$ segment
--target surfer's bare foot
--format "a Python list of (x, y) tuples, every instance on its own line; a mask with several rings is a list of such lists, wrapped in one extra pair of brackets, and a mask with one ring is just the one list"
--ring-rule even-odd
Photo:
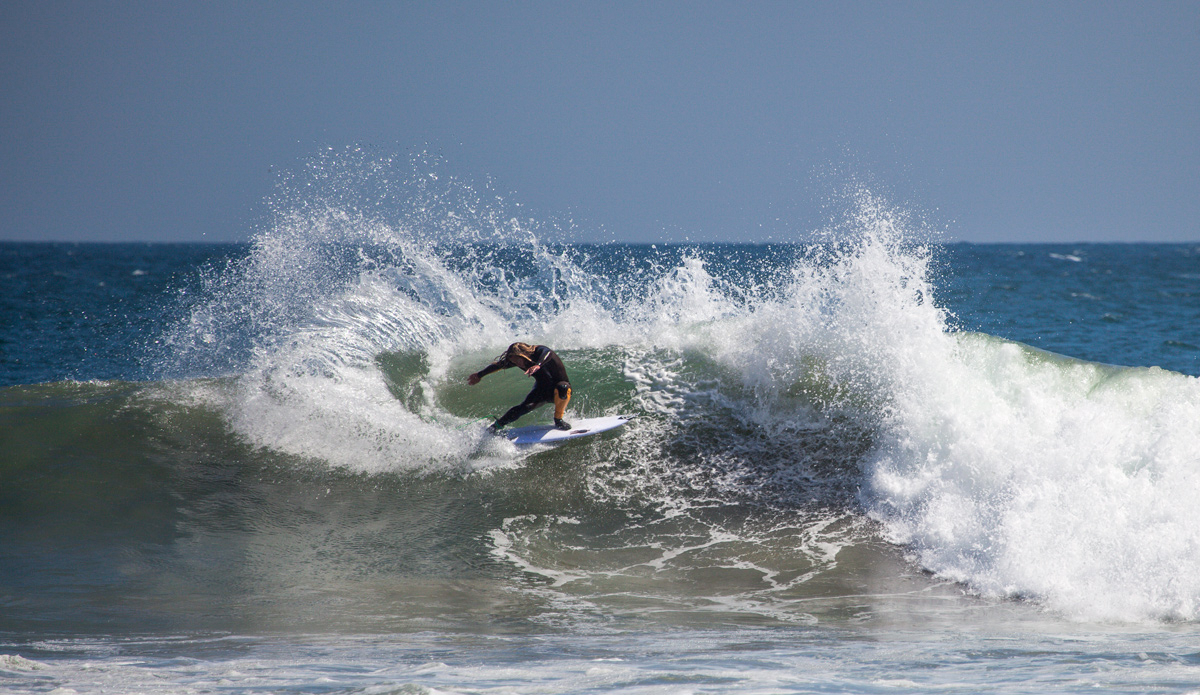
[(571, 425), (567, 422), (562, 419), (556, 418), (554, 421), (555, 427), (560, 430), (571, 430)]

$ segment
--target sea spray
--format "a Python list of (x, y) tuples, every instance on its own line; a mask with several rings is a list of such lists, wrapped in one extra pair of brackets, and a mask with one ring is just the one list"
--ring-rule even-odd
[[(462, 465), (479, 443), (455, 430), (463, 421), (447, 414), (428, 398), (398, 399), (376, 363), (382, 354), (420, 354), (429, 380), (443, 377), (449, 355), (480, 348), (524, 325), (556, 301), (554, 282), (562, 262), (541, 246), (522, 220), (501, 215), (499, 203), (483, 205), (474, 191), (449, 177), (440, 189), (431, 183), (440, 177), (433, 171), (402, 176), (402, 166), (355, 152), (339, 157), (321, 157), (290, 178), (272, 201), (269, 225), (257, 234), (245, 259), (210, 273), (203, 297), (165, 341), (174, 349), (166, 373), (233, 374), (237, 382), (223, 405), (234, 428), (254, 444), (337, 466), (376, 472), (408, 467)], [(531, 268), (533, 272), (517, 277), (496, 258)], [(428, 383), (419, 393), (434, 393)]]
[(1027, 597), (1080, 620), (1196, 619), (1200, 606), (1200, 473), (1195, 424), (1200, 422), (1200, 379), (1153, 368), (1122, 368), (1075, 361), (990, 337), (954, 330), (945, 311), (936, 305), (932, 253), (908, 227), (906, 217), (869, 194), (862, 196), (848, 230), (791, 269), (796, 279), (782, 298), (755, 303), (716, 354), (739, 368), (755, 399), (746, 412), (760, 427), (778, 429), (792, 417), (811, 423), (812, 408), (788, 413), (787, 395), (802, 394), (825, 416), (834, 411), (855, 425), (838, 431), (840, 437), (866, 436), (872, 447), (861, 459), (864, 506), (883, 523), (887, 538), (911, 549), (920, 565), (985, 595)]
[[(908, 243), (906, 225), (875, 198), (866, 197), (855, 220), (857, 245), (837, 244), (829, 263), (797, 266), (792, 317), (820, 317), (815, 340), (801, 339), (797, 355), (817, 356), (808, 373), (834, 383), (829, 399), (871, 423), (872, 450), (862, 459), (864, 505), (884, 526), (885, 537), (910, 549), (921, 566), (988, 596), (1032, 598), (1075, 619), (1117, 620), (1196, 619), (1200, 606), (1200, 475), (1195, 423), (1200, 423), (1200, 379), (1153, 368), (1126, 368), (1080, 362), (988, 336), (954, 330), (946, 313), (931, 302), (935, 290), (928, 250)], [(760, 346), (807, 336), (808, 332), (773, 331), (756, 342)], [(794, 360), (776, 360), (774, 350), (763, 350), (773, 364), (799, 364)]]
[[(416, 192), (405, 198), (390, 184), (354, 185), (391, 171), (350, 156), (347, 163), (328, 159), (276, 212), (242, 261), (212, 275), (206, 297), (170, 336), (179, 366), (231, 376), (216, 403), (237, 435), (252, 445), (330, 467), (371, 474), (426, 470), (467, 472), (517, 461), (527, 455), (463, 426), (519, 400), (527, 384), (498, 375), (472, 391), (461, 380), (514, 338), (546, 343), (565, 353), (578, 387), (573, 407), (591, 416), (631, 411), (644, 416), (620, 438), (575, 450), (585, 458), (588, 495), (640, 515), (698, 518), (703, 509), (753, 505), (776, 514), (871, 516), (884, 537), (908, 550), (920, 566), (989, 597), (1029, 597), (1075, 618), (1127, 619), (1196, 618), (1199, 485), (1192, 455), (1200, 389), (1193, 378), (1159, 370), (1124, 369), (1068, 360), (987, 336), (958, 331), (937, 301), (937, 248), (913, 218), (860, 188), (845, 219), (808, 244), (777, 250), (689, 247), (632, 250), (544, 243), (535, 223), (453, 181), (435, 195), (436, 172), (403, 180)], [(865, 525), (849, 522), (844, 544), (862, 543)], [(362, 191), (375, 189), (385, 204), (366, 204)]]
[[(1200, 422), (1200, 380), (1154, 368), (1123, 368), (1079, 362), (990, 337), (954, 330), (945, 311), (936, 305), (932, 255), (877, 198), (863, 203), (855, 233), (815, 249), (791, 268), (795, 280), (782, 294), (753, 299), (742, 309), (710, 295), (712, 282), (699, 267), (684, 268), (696, 280), (690, 293), (673, 289), (673, 307), (693, 320), (674, 323), (689, 336), (676, 347), (698, 349), (739, 374), (740, 393), (727, 385), (718, 389), (730, 413), (755, 429), (797, 446), (790, 456), (747, 437), (737, 447), (711, 448), (705, 462), (736, 488), (778, 489), (780, 483), (821, 484), (814, 471), (827, 470), (809, 447), (812, 441), (836, 441), (839, 458), (834, 467), (847, 477), (861, 470), (862, 505), (882, 524), (885, 537), (911, 550), (918, 564), (986, 596), (1030, 598), (1073, 618), (1099, 620), (1196, 619), (1200, 604), (1200, 472), (1194, 423)], [(764, 461), (785, 462), (788, 469), (772, 471)], [(855, 440), (870, 443), (864, 451), (853, 448)]]
[(985, 336), (960, 335), (957, 360), (931, 366), (925, 398), (902, 404), (874, 457), (870, 477), (871, 503), (893, 541), (910, 546), (921, 564), (936, 573), (963, 582), (985, 595), (1029, 597), (1074, 618), (1104, 620), (1195, 619), (1200, 606), (1200, 469), (1197, 465), (1195, 423), (1200, 421), (1200, 385), (1195, 378), (1155, 369), (1111, 367), (1069, 360)]

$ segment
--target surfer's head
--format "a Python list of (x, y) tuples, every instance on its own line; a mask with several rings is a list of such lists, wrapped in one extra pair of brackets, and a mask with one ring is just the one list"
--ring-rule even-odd
[(506, 360), (519, 366), (524, 366), (532, 363), (536, 346), (521, 342), (513, 342), (506, 350), (500, 359)]

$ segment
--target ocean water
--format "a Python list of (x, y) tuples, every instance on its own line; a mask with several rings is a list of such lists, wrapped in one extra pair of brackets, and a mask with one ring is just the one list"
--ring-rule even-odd
[[(1200, 245), (969, 245), (940, 243), (909, 216), (862, 192), (828, 228), (794, 242), (764, 245), (628, 245), (561, 242), (556, 225), (525, 219), (502, 201), (372, 186), (360, 167), (311, 195), (301, 181), (282, 194), (248, 245), (0, 245), (0, 689), (6, 692), (585, 693), (1200, 692)], [(519, 450), (482, 432), (482, 425), (522, 397), (532, 382), (510, 369), (469, 388), (464, 379), (516, 339), (552, 345), (566, 361), (575, 391), (568, 416), (637, 415), (621, 433), (547, 449)]]

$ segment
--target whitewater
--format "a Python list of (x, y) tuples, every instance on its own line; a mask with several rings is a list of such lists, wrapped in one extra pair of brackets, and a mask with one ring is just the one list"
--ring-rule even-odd
[[(1194, 319), (1200, 315), (1200, 251), (1191, 246), (961, 247), (939, 243), (919, 217), (857, 185), (827, 226), (796, 242), (765, 245), (624, 245), (573, 241), (569, 224), (535, 220), (487, 187), (469, 186), (429, 164), (414, 169), (358, 152), (320, 157), (284, 183), (250, 245), (206, 250), (4, 247), (6, 385), (0, 392), (5, 492), (0, 495), (0, 683), (14, 691), (502, 692), (883, 692), (916, 690), (1192, 692), (1200, 681), (1200, 387)], [(552, 346), (566, 361), (575, 391), (570, 415), (638, 415), (619, 435), (531, 452), (485, 434), (483, 425), (523, 396), (530, 383), (512, 369), (471, 388), (465, 380), (515, 339)], [(55, 376), (55, 366), (96, 324), (62, 322), (68, 340), (35, 347), (19, 320), (53, 269), (76, 271), (58, 301), (128, 332), (137, 349), (94, 348), (73, 374)], [(122, 322), (93, 288), (120, 286)]]

